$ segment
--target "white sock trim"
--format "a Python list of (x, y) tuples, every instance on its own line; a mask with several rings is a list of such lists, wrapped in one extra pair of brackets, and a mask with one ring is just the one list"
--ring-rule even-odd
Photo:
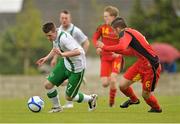
[(73, 99), (73, 101), (78, 101), (79, 99), (79, 94), (77, 94)]
[(55, 91), (56, 89), (56, 87), (54, 87), (50, 89), (47, 89), (47, 93), (51, 93)]

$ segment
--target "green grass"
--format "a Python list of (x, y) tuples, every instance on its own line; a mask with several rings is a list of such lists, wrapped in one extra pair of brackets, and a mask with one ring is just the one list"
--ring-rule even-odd
[[(105, 123), (103, 122), (110, 123), (122, 123), (120, 122), (127, 123), (125, 122), (134, 123), (142, 122), (145, 123), (150, 123), (154, 122), (161, 123), (170, 122), (168, 123), (176, 122), (180, 123), (180, 96), (160, 96), (158, 97), (160, 104), (161, 104), (163, 109), (163, 113), (148, 113), (149, 108), (141, 98), (141, 104), (132, 106), (127, 109), (123, 109), (119, 108), (119, 103), (127, 99), (123, 98), (118, 98), (116, 101), (116, 107), (110, 109), (107, 105), (107, 99), (100, 97), (98, 100), (98, 104), (97, 109), (93, 112), (89, 112), (87, 111), (87, 107), (88, 107), (86, 103), (82, 103), (80, 104), (76, 103), (74, 108), (72, 109), (67, 109), (60, 113), (50, 114), (47, 113), (47, 112), (51, 106), (50, 102), (47, 99), (45, 100), (46, 104), (44, 110), (39, 113), (34, 113), (28, 110), (27, 105), (27, 99), (0, 99), (0, 122), (8, 123), (12, 122), (21, 123), (19, 122), (27, 123), (31, 123), (35, 122), (40, 123), (40, 122), (49, 123), (53, 122), (54, 123), (81, 123), (79, 122), (86, 123), (100, 123), (98, 122)], [(61, 102), (64, 103), (64, 101)]]

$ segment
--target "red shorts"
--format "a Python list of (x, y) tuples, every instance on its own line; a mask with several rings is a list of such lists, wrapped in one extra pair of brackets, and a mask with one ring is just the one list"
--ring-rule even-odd
[[(156, 80), (154, 77), (154, 73), (152, 67), (148, 61), (146, 60), (140, 60), (139, 58), (139, 60), (130, 67), (129, 67), (127, 71), (125, 72), (124, 77), (125, 78), (134, 82), (141, 80), (143, 90), (149, 92), (154, 91), (153, 85), (156, 86), (159, 78), (160, 76), (161, 68), (160, 64), (159, 66), (156, 70), (155, 74)], [(155, 80), (154, 83), (156, 84), (153, 84), (153, 80)]]
[(124, 61), (122, 56), (119, 56), (117, 57), (112, 60), (102, 60), (101, 58), (101, 63), (100, 76), (103, 77), (109, 77), (113, 71), (113, 73), (118, 73), (116, 74), (120, 73), (121, 68), (123, 65), (122, 66), (123, 61)]

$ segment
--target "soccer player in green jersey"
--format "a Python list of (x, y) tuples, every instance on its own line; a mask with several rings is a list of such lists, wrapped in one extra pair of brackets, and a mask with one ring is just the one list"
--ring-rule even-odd
[[(77, 41), (77, 43), (81, 45), (85, 52), (85, 54), (88, 50), (89, 46), (89, 42), (88, 38), (82, 31), (82, 30), (73, 24), (72, 25), (71, 19), (71, 15), (70, 11), (66, 10), (62, 10), (60, 13), (59, 20), (61, 25), (60, 25), (59, 29), (68, 33)], [(57, 61), (62, 61), (62, 58), (58, 57), (58, 55), (55, 55), (52, 59), (50, 63), (51, 67), (53, 67), (59, 62)], [(61, 107), (66, 108), (73, 108), (73, 106), (74, 106), (72, 101), (66, 101), (66, 103)], [(60, 86), (66, 86), (68, 82), (68, 80), (65, 80), (63, 84)], [(85, 76), (83, 79), (84, 84), (86, 81)]]
[(45, 62), (56, 54), (62, 57), (63, 57), (63, 61), (58, 62), (58, 63), (54, 69), (52, 70), (44, 84), (45, 84), (45, 89), (47, 90), (47, 94), (48, 98), (50, 98), (53, 104), (53, 106), (49, 113), (59, 112), (63, 110), (62, 109), (59, 98), (58, 97), (58, 93), (55, 87), (56, 86), (60, 86), (64, 81), (64, 80), (68, 79), (68, 82), (65, 94), (66, 94), (66, 99), (69, 101), (83, 102), (83, 101), (88, 103), (89, 107), (89, 111), (93, 111), (96, 107), (97, 94), (87, 95), (83, 93), (79, 92), (78, 93), (83, 78), (86, 65), (86, 60), (85, 53), (83, 49), (75, 40), (70, 34), (63, 31), (59, 29), (56, 29), (56, 27), (53, 22), (49, 22), (45, 24), (44, 24), (42, 28), (43, 31), (50, 42), (53, 42), (53, 47), (49, 54), (44, 57), (39, 59), (36, 63), (40, 66), (45, 63)]

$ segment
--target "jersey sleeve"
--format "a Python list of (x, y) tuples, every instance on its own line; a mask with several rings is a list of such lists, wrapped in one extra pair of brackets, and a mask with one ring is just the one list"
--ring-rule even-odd
[(96, 48), (97, 46), (97, 42), (100, 37), (102, 34), (101, 26), (99, 26), (96, 31), (93, 35), (93, 40), (92, 38), (93, 44)]
[(75, 49), (78, 48), (78, 44), (73, 37), (69, 34), (63, 34), (60, 40), (60, 47), (61, 45), (63, 49), (64, 48), (70, 51)]
[(127, 49), (132, 39), (132, 36), (125, 32), (124, 31), (124, 35), (119, 39), (119, 44), (111, 46), (108, 46), (104, 45), (102, 49), (106, 51), (110, 51), (114, 52), (123, 51)]
[(79, 28), (75, 27), (74, 36), (74, 37), (77, 41), (77, 43), (78, 41), (80, 45), (81, 44), (85, 42), (88, 38)]

